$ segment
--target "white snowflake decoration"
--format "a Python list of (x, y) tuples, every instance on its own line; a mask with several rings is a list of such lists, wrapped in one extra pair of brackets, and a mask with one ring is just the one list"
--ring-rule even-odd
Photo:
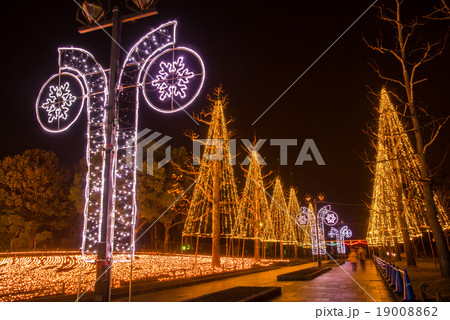
[(307, 216), (304, 214), (301, 214), (297, 215), (297, 220), (300, 225), (306, 225), (307, 223)]
[(42, 107), (47, 111), (48, 115), (48, 123), (51, 123), (55, 120), (63, 119), (66, 120), (68, 115), (69, 108), (77, 98), (71, 94), (68, 81), (61, 86), (51, 86), (50, 91), (49, 98), (46, 99), (46, 103)]
[(329, 234), (328, 232), (329, 237), (333, 238), (336, 237), (337, 233), (338, 235), (338, 230), (334, 227), (332, 227), (329, 232)]
[(337, 223), (337, 220), (338, 218), (336, 213), (332, 211), (331, 211), (325, 215), (326, 224), (329, 225), (333, 225)]
[(159, 74), (155, 77), (157, 78), (151, 82), (152, 86), (157, 87), (159, 91), (160, 95), (160, 100), (163, 101), (167, 98), (172, 98), (178, 96), (182, 98), (186, 98), (186, 93), (187, 85), (189, 81), (194, 75), (194, 73), (189, 71), (189, 69), (185, 67), (183, 57), (179, 57), (177, 60), (172, 63), (161, 62), (160, 67)]
[(349, 229), (345, 229), (344, 231), (343, 229), (343, 234), (345, 237), (346, 238), (350, 238), (352, 235), (352, 231)]

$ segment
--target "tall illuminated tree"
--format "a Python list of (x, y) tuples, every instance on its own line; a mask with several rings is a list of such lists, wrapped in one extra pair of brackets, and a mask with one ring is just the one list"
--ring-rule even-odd
[[(443, 34), (442, 40), (437, 41), (435, 32), (431, 33), (428, 41), (426, 32), (419, 31), (423, 23), (418, 16), (406, 21), (402, 6), (412, 2), (395, 0), (393, 6), (379, 6), (380, 12), (379, 17), (381, 21), (392, 28), (392, 33), (383, 32), (384, 38), (378, 38), (375, 44), (366, 43), (372, 50), (391, 57), (397, 64), (401, 73), (392, 76), (384, 74), (377, 65), (373, 65), (374, 69), (383, 81), (387, 81), (398, 88), (396, 97), (404, 104), (406, 114), (409, 118), (412, 128), (411, 132), (414, 138), (414, 150), (417, 157), (417, 163), (420, 174), (417, 179), (422, 185), (423, 198), (425, 205), (425, 214), (434, 238), (439, 259), (442, 277), (450, 279), (450, 251), (442, 228), (442, 224), (439, 220), (440, 212), (433, 189), (431, 175), (426, 155), (427, 148), (434, 142), (442, 127), (449, 118), (448, 116), (444, 121), (433, 120), (434, 129), (427, 141), (423, 124), (419, 118), (421, 109), (417, 104), (416, 89), (417, 85), (427, 80), (426, 76), (420, 78), (419, 70), (427, 62), (432, 60), (441, 54), (445, 46), (446, 28), (442, 30)], [(446, 1), (442, 1), (443, 6), (441, 11), (448, 16), (448, 6)]]
[(261, 241), (274, 241), (274, 232), (268, 203), (265, 191), (264, 177), (262, 175), (257, 153), (253, 151), (250, 155), (250, 164), (246, 173), (246, 183), (239, 204), (238, 212), (233, 230), (233, 237), (243, 239), (254, 239), (254, 257), (255, 261), (259, 262), (261, 258), (260, 252), (261, 246)]
[[(228, 102), (221, 88), (216, 88), (215, 97), (210, 99), (212, 105), (210, 109), (201, 113), (196, 119), (209, 125), (209, 129), (206, 140), (195, 139), (198, 135), (190, 134), (196, 143), (204, 143), (204, 149), (200, 161), (194, 153), (194, 161), (198, 160), (201, 163), (196, 175), (196, 182), (183, 231), (183, 235), (212, 238), (212, 266), (220, 267), (220, 237), (231, 237), (233, 224), (237, 209), (237, 191), (232, 164), (229, 141), (230, 135), (227, 129), (227, 122), (224, 115), (224, 109)], [(204, 120), (210, 117), (210, 121)]]
[[(295, 188), (291, 187), (290, 189), (288, 205), (288, 212), (290, 217), (294, 218), (298, 216), (298, 215), (301, 211), (299, 203), (296, 194)], [(297, 244), (302, 243), (302, 246), (305, 239), (306, 235), (305, 229), (297, 225), (294, 220), (290, 219), (290, 224), (291, 223), (294, 230), (294, 234), (292, 236), (292, 240), (295, 241), (295, 257), (299, 256), (298, 255)]]
[[(379, 115), (376, 147), (377, 153), (372, 203), (370, 208), (371, 216), (369, 223), (368, 238), (372, 245), (389, 246), (392, 242), (396, 248), (398, 243), (404, 243), (408, 264), (415, 264), (411, 239), (422, 234), (421, 228), (430, 229), (425, 213), (427, 209), (423, 185), (420, 180), (421, 175), (418, 156), (414, 151), (404, 126), (396, 109), (389, 99), (388, 93), (383, 89), (380, 95)], [(438, 209), (438, 219), (443, 229), (450, 228), (449, 221), (435, 194), (434, 200)]]
[(280, 178), (278, 176), (275, 181), (275, 185), (273, 193), (270, 207), (271, 217), (274, 229), (274, 233), (275, 239), (279, 242), (280, 246), (280, 258), (283, 259), (283, 244), (291, 244), (295, 243), (295, 230), (294, 230), (291, 217), (289, 215), (288, 208), (285, 199), (285, 197)]

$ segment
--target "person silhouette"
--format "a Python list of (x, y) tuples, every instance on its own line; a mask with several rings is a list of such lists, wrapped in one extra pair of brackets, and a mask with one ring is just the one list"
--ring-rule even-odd
[(358, 258), (356, 250), (353, 248), (351, 248), (348, 258), (348, 260), (352, 265), (352, 270), (355, 271), (357, 270), (357, 266)]
[(365, 270), (366, 251), (363, 247), (359, 247), (357, 252), (358, 256), (361, 266), (362, 270)]

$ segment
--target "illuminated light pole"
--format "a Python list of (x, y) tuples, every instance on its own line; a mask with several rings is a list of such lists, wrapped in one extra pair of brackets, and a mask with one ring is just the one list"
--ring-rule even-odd
[[(110, 301), (111, 277), (110, 271), (113, 253), (124, 254), (125, 258), (120, 258), (115, 261), (132, 260), (134, 256), (136, 211), (136, 199), (135, 195), (137, 159), (137, 124), (140, 95), (142, 92), (148, 105), (159, 112), (171, 113), (184, 109), (197, 97), (203, 85), (205, 76), (204, 65), (199, 55), (190, 49), (182, 47), (175, 48), (177, 21), (170, 21), (149, 32), (134, 45), (119, 68), (120, 27), (123, 22), (135, 20), (149, 15), (151, 7), (141, 16), (134, 14), (121, 17), (117, 6), (113, 8), (111, 21), (101, 22), (103, 27), (111, 23), (113, 30), (111, 53), (111, 64), (109, 82), (104, 70), (91, 53), (81, 48), (59, 48), (58, 67), (59, 72), (44, 83), (39, 93), (36, 103), (36, 116), (42, 127), (48, 132), (57, 133), (67, 130), (77, 119), (85, 103), (88, 118), (86, 157), (88, 169), (86, 180), (82, 255), (83, 261), (96, 262), (98, 279), (95, 288), (95, 301)], [(100, 1), (84, 1), (83, 5), (102, 20), (106, 16), (99, 11)], [(157, 77), (160, 65), (168, 66), (164, 77)], [(84, 32), (98, 30), (97, 26), (88, 25), (79, 29)], [(158, 86), (162, 95), (150, 94)], [(139, 1), (141, 5), (145, 3), (152, 5), (151, 1)], [(95, 21), (89, 12), (83, 11), (88, 16)], [(189, 69), (184, 65), (189, 61)], [(171, 59), (171, 63), (162, 61)]]
[(79, 33), (83, 34), (112, 26), (110, 57), (109, 88), (108, 102), (106, 106), (105, 123), (105, 137), (106, 141), (104, 163), (103, 197), (102, 202), (103, 204), (100, 223), (100, 237), (97, 246), (97, 255), (96, 264), (97, 274), (95, 286), (95, 301), (108, 301), (110, 300), (113, 241), (114, 234), (112, 224), (114, 205), (113, 194), (114, 196), (114, 182), (115, 166), (114, 159), (117, 146), (116, 132), (117, 110), (117, 98), (120, 58), (121, 27), (123, 23), (133, 21), (153, 15), (158, 13), (153, 5), (153, 1), (148, 1), (145, 6), (139, 2), (141, 12), (137, 12), (126, 16), (121, 17), (119, 7), (117, 4), (112, 9), (112, 19), (105, 21), (99, 21), (109, 13), (102, 2), (84, 0), (77, 13), (77, 20), (82, 22), (79, 18), (79, 12), (81, 11), (89, 24), (78, 29)]
[(317, 221), (321, 218), (319, 215), (317, 211), (317, 203), (322, 203), (325, 199), (326, 198), (325, 194), (321, 193), (320, 193), (314, 198), (309, 194), (305, 194), (304, 199), (308, 204), (312, 203), (313, 204), (315, 219), (315, 232), (316, 232), (315, 236), (317, 243), (317, 251), (318, 263), (318, 267), (321, 267), (322, 263), (321, 262), (322, 240), (322, 237), (324, 240), (323, 229), (319, 230), (319, 221)]
[(321, 254), (326, 255), (325, 232), (324, 225), (333, 226), (337, 224), (339, 220), (338, 214), (331, 210), (331, 206), (329, 205), (322, 206), (318, 212), (317, 209), (317, 203), (323, 203), (326, 197), (324, 193), (320, 193), (314, 198), (309, 194), (304, 195), (304, 200), (308, 203), (308, 207), (301, 207), (302, 212), (296, 217), (296, 219), (300, 225), (304, 225), (307, 220), (310, 227), (310, 234), (313, 257), (317, 249), (318, 262), (318, 266), (321, 267)]

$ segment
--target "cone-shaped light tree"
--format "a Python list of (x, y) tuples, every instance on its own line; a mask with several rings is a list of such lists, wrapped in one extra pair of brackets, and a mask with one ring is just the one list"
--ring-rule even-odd
[[(411, 15), (411, 11), (404, 15), (403, 7), (407, 1), (396, 0), (379, 7), (380, 13), (378, 17), (384, 24), (392, 27), (391, 32), (383, 28), (383, 33), (374, 44), (365, 41), (368, 47), (379, 53), (392, 57), (398, 65), (400, 72), (392, 77), (383, 73), (377, 65), (372, 65), (380, 78), (384, 81), (389, 81), (393, 87), (397, 87), (396, 95), (405, 107), (404, 112), (408, 117), (409, 129), (412, 139), (420, 174), (417, 179), (422, 185), (423, 198), (425, 205), (425, 215), (434, 238), (440, 265), (442, 278), (450, 278), (450, 252), (447, 241), (443, 231), (442, 220), (439, 221), (440, 211), (433, 188), (432, 175), (430, 171), (426, 152), (428, 147), (434, 142), (446, 121), (448, 117), (443, 120), (432, 119), (434, 129), (428, 140), (421, 113), (421, 107), (417, 104), (416, 87), (428, 79), (422, 73), (422, 67), (428, 62), (441, 55), (446, 43), (445, 36), (437, 37), (435, 32), (430, 33), (431, 38), (426, 36), (427, 32), (420, 31), (420, 26), (424, 24), (418, 16)], [(448, 13), (445, 5), (434, 13)], [(427, 18), (437, 18), (433, 13)], [(442, 31), (445, 35), (447, 26)]]
[[(418, 156), (414, 151), (404, 126), (396, 109), (390, 100), (387, 91), (383, 89), (380, 95), (378, 130), (376, 134), (377, 141), (375, 145), (377, 153), (375, 167), (375, 174), (368, 232), (368, 240), (371, 245), (376, 246), (387, 247), (393, 244), (395, 249), (399, 252), (398, 243), (404, 244), (408, 264), (415, 264), (411, 240), (415, 237), (422, 236), (422, 230), (429, 230), (429, 225), (425, 213), (427, 209), (421, 177)], [(449, 221), (438, 199), (434, 194), (435, 203), (438, 210), (438, 219), (442, 228), (450, 229)]]
[[(221, 88), (216, 88), (214, 97), (210, 98), (212, 105), (207, 112), (202, 112), (196, 119), (210, 126), (206, 140), (195, 140), (195, 142), (204, 144), (203, 155), (193, 161), (200, 161), (200, 166), (197, 173), (195, 185), (182, 236), (212, 237), (212, 264), (215, 268), (220, 266), (220, 237), (231, 237), (233, 223), (237, 210), (237, 191), (232, 164), (229, 141), (230, 135), (227, 129), (227, 122), (224, 115), (224, 109), (227, 104), (227, 99)], [(194, 153), (194, 157), (199, 156)]]
[(304, 227), (299, 227), (294, 220), (301, 212), (300, 206), (298, 200), (295, 189), (295, 188), (291, 186), (289, 195), (288, 208), (289, 215), (292, 219), (290, 219), (294, 233), (292, 236), (292, 240), (295, 241), (294, 245), (295, 251), (294, 251), (296, 259), (298, 256), (298, 244), (303, 244), (305, 240), (306, 236), (306, 231)]
[(270, 207), (271, 219), (273, 224), (274, 232), (275, 239), (279, 242), (280, 246), (280, 258), (283, 259), (283, 243), (291, 237), (286, 234), (290, 229), (288, 225), (290, 218), (288, 214), (288, 211), (282, 186), (281, 181), (278, 176), (275, 181), (275, 184)]
[(254, 239), (254, 258), (257, 263), (261, 260), (261, 241), (274, 241), (274, 231), (265, 190), (264, 178), (261, 172), (261, 166), (256, 152), (250, 152), (250, 164), (246, 173), (246, 182), (239, 205), (238, 212), (233, 230), (233, 237), (241, 239)]

